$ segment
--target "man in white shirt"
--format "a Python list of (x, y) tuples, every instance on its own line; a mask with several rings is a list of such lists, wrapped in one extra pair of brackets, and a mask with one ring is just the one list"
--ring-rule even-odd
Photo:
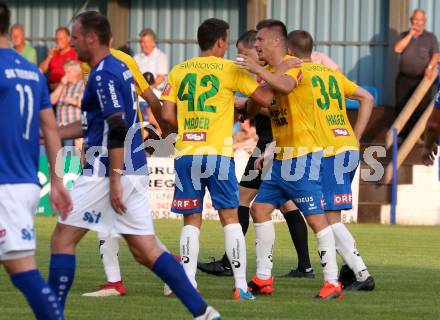
[(154, 84), (150, 85), (156, 95), (160, 96), (160, 94), (165, 84), (166, 75), (168, 74), (169, 68), (168, 58), (166, 54), (156, 47), (156, 35), (154, 31), (150, 28), (146, 28), (140, 32), (139, 37), (139, 41), (141, 52), (135, 55), (134, 58), (140, 68), (142, 73), (151, 72), (154, 76)]

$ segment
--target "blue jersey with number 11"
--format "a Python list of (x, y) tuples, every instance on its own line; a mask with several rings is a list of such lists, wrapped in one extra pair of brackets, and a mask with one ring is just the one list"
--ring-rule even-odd
[(0, 154), (0, 184), (32, 183), (39, 184), (38, 176), (39, 144), (40, 110), (51, 107), (46, 81), (36, 66), (11, 49), (1, 48), (0, 53), (0, 135), (1, 139)]

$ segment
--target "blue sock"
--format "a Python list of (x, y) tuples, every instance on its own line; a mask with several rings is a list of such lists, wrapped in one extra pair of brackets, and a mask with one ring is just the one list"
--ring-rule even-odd
[(182, 266), (178, 263), (174, 257), (167, 252), (164, 252), (156, 261), (151, 270), (162, 279), (166, 283), (167, 283), (174, 293), (179, 299), (193, 315), (195, 317), (202, 315), (206, 311), (207, 305), (200, 295), (190, 282)]
[(12, 274), (10, 278), (12, 282), (23, 294), (27, 300), (33, 311), (37, 320), (64, 320), (63, 312), (57, 301), (54, 293), (41, 276), (39, 270), (35, 269), (29, 271)]
[(64, 311), (66, 299), (74, 278), (75, 268), (76, 264), (75, 255), (65, 254), (52, 254), (50, 264), (49, 274), (49, 278), (48, 282), (50, 286), (54, 292), (57, 296), (59, 303)]

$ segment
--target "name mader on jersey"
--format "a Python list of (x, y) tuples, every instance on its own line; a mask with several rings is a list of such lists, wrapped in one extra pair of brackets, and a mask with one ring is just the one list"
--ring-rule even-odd
[(11, 49), (0, 49), (0, 134), (2, 138), (0, 150), (0, 184), (7, 184), (30, 183), (38, 184), (39, 141), (40, 111), (51, 107), (46, 81), (37, 67)]
[(144, 148), (139, 148), (143, 142), (140, 127), (135, 125), (139, 123), (137, 109), (136, 94), (134, 82), (132, 74), (126, 65), (111, 55), (108, 55), (92, 69), (85, 90), (82, 102), (83, 130), (83, 135), (85, 140), (86, 163), (82, 174), (87, 175), (109, 176), (109, 162), (107, 146), (108, 138), (108, 125), (106, 119), (113, 114), (118, 113), (122, 113), (130, 128), (126, 138), (125, 149), (124, 173), (129, 175), (138, 174), (143, 175), (147, 173), (146, 158)]

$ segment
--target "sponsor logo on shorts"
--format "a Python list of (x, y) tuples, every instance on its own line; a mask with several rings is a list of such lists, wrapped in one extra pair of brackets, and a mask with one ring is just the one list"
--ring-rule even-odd
[(100, 212), (96, 213), (95, 211), (91, 211), (91, 212), (88, 211), (84, 213), (83, 217), (83, 221), (87, 222), (91, 224), (98, 224), (100, 220), (101, 216), (102, 218), (102, 213)]
[(26, 227), (28, 228), (22, 228), (21, 230), (22, 240), (26, 240), (29, 241), (33, 240), (35, 236), (34, 229), (35, 228)]
[(195, 198), (193, 199), (174, 199), (172, 205), (173, 208), (176, 209), (183, 210), (194, 209), (199, 207), (199, 199)]
[(345, 137), (350, 135), (349, 134), (349, 133), (347, 129), (341, 128), (336, 128), (331, 130), (333, 131), (333, 132), (336, 137), (341, 136)]
[(185, 264), (189, 263), (190, 259), (188, 256), (182, 256), (181, 259), (181, 261)]
[(336, 194), (338, 195), (334, 195), (334, 204), (338, 205), (345, 204), (351, 204), (352, 202), (352, 194)]
[(206, 141), (206, 132), (187, 132), (183, 134), (183, 141)]
[(295, 203), (308, 203), (313, 201), (314, 200), (313, 197), (309, 196), (311, 197), (304, 197), (296, 198), (294, 199)]
[(0, 229), (0, 238), (2, 238), (6, 236), (7, 232), (7, 230), (5, 229)]

